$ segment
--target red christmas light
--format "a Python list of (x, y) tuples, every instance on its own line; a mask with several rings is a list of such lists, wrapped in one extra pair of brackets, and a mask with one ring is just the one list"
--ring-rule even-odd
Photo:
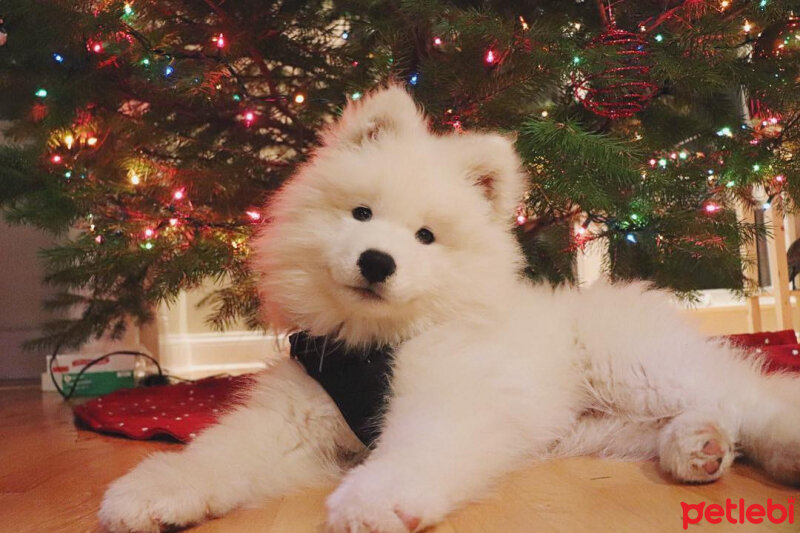
[(175, 191), (173, 195), (173, 198), (176, 200), (182, 200), (185, 196), (184, 190), (182, 189), (178, 189), (180, 190)]
[(58, 164), (62, 162), (62, 158), (60, 155), (56, 154), (54, 154), (51, 158), (51, 162), (55, 164)]
[(484, 59), (485, 63), (488, 65), (493, 65), (496, 61), (496, 56), (495, 52), (491, 49), (489, 49), (486, 53)]
[(441, 46), (443, 42), (441, 38), (439, 37), (435, 37), (433, 41), (433, 44), (436, 46)]
[(222, 33), (220, 33), (219, 36), (214, 39), (216, 42), (218, 48), (222, 48), (225, 46), (226, 42)]
[(707, 213), (712, 214), (717, 212), (721, 209), (720, 205), (713, 202), (710, 202), (706, 204), (704, 208)]
[(261, 219), (261, 215), (259, 212), (255, 211), (246, 211), (246, 213), (251, 220), (256, 221), (260, 220)]

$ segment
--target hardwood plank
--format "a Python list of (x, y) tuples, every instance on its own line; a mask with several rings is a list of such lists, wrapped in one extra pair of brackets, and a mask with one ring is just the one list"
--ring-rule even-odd
[[(532, 465), (503, 479), (487, 497), (453, 514), (446, 522), (430, 530), (436, 533), (542, 532), (683, 532), (681, 502), (697, 503), (702, 501), (724, 505), (726, 497), (736, 501), (743, 497), (747, 504), (765, 504), (768, 497), (784, 505), (789, 497), (800, 500), (799, 491), (772, 483), (751, 465), (738, 464), (719, 482), (707, 485), (678, 485), (660, 474), (654, 462), (623, 462), (586, 458), (569, 458)], [(106, 486), (152, 451), (181, 447), (167, 442), (140, 442), (79, 430), (74, 426), (69, 408), (56, 394), (43, 394), (34, 387), (17, 387), (5, 389), (0, 386), (0, 531), (27, 532), (68, 532), (99, 531), (95, 513)], [(290, 495), (254, 508), (242, 509), (192, 529), (199, 532), (298, 533), (321, 531), (325, 516), (324, 501), (332, 487)], [(706, 523), (690, 526), (689, 531), (798, 531), (798, 524), (731, 525), (724, 522), (716, 526)], [(800, 521), (800, 510), (795, 502), (795, 515)]]

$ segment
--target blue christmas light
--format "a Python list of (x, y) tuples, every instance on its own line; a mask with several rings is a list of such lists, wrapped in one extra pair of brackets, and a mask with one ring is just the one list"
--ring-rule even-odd
[(59, 63), (63, 63), (64, 59), (64, 58), (61, 54), (57, 53), (53, 53), (53, 57), (56, 62)]
[(174, 70), (174, 68), (170, 65), (169, 65), (165, 67), (164, 71), (164, 75), (167, 77), (173, 74)]
[(351, 94), (351, 99), (355, 101), (360, 99), (362, 97), (362, 93), (360, 92), (355, 92)]
[(341, 36), (342, 39), (347, 40), (349, 37), (349, 33), (346, 31), (342, 33)]
[(409, 82), (412, 86), (416, 86), (418, 82), (419, 76), (417, 73), (415, 73), (409, 78)]
[(629, 242), (634, 244), (637, 243), (637, 239), (635, 235), (632, 233), (628, 233), (626, 236), (626, 240)]

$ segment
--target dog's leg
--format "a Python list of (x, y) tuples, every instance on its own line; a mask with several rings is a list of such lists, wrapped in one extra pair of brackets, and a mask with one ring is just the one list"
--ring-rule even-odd
[(609, 307), (615, 309), (614, 315), (600, 313), (580, 323), (580, 338), (589, 355), (584, 369), (593, 406), (599, 410), (633, 418), (673, 419), (659, 437), (660, 462), (665, 469), (679, 480), (693, 482), (712, 481), (720, 476), (733, 458), (730, 445), (737, 445), (780, 481), (800, 482), (800, 414), (800, 379), (784, 375), (768, 376), (763, 373), (759, 362), (730, 346), (707, 339), (682, 320), (662, 294), (635, 286), (600, 286), (587, 291), (580, 300), (582, 306), (589, 308)]
[(223, 417), (219, 423), (201, 434), (181, 452), (160, 452), (152, 455), (109, 487), (103, 499), (99, 515), (102, 524), (111, 531), (159, 531), (162, 526), (184, 526), (226, 513), (236, 507), (284, 494), (295, 489), (334, 480), (341, 474), (340, 456), (356, 454), (364, 449), (347, 427), (336, 407), (325, 393), (294, 361), (285, 360), (259, 378), (246, 405)]
[(496, 335), (513, 351), (526, 345), (528, 338), (520, 332), (518, 345), (508, 332), (495, 329), (488, 333), (473, 333), (465, 326), (411, 341), (397, 354), (393, 386), (394, 393), (377, 446), (363, 464), (350, 471), (328, 500), (328, 526), (330, 531), (352, 533), (366, 531), (385, 533), (414, 531), (438, 523), (449, 513), (469, 501), (483, 496), (497, 478), (533, 456), (542, 458), (556, 436), (565, 433), (577, 415), (574, 401), (579, 393), (579, 383), (562, 357), (547, 357), (545, 362), (514, 357), (514, 364), (497, 364), (498, 342), (490, 335)]

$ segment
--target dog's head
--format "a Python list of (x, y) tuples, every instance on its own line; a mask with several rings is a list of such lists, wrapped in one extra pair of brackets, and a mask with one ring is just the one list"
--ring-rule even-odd
[(307, 330), (316, 335), (336, 334), (348, 343), (397, 342), (427, 326), (471, 309), (478, 313), (481, 301), (492, 296), (490, 286), (498, 280), (512, 280), (520, 268), (520, 253), (510, 230), (515, 207), (521, 196), (524, 182), (512, 143), (502, 136), (486, 134), (432, 135), (410, 96), (400, 87), (389, 87), (347, 107), (340, 119), (323, 134), (323, 145), (267, 205), (267, 223), (253, 244), (255, 269), (261, 274), (260, 289), (268, 322), (278, 328)]

